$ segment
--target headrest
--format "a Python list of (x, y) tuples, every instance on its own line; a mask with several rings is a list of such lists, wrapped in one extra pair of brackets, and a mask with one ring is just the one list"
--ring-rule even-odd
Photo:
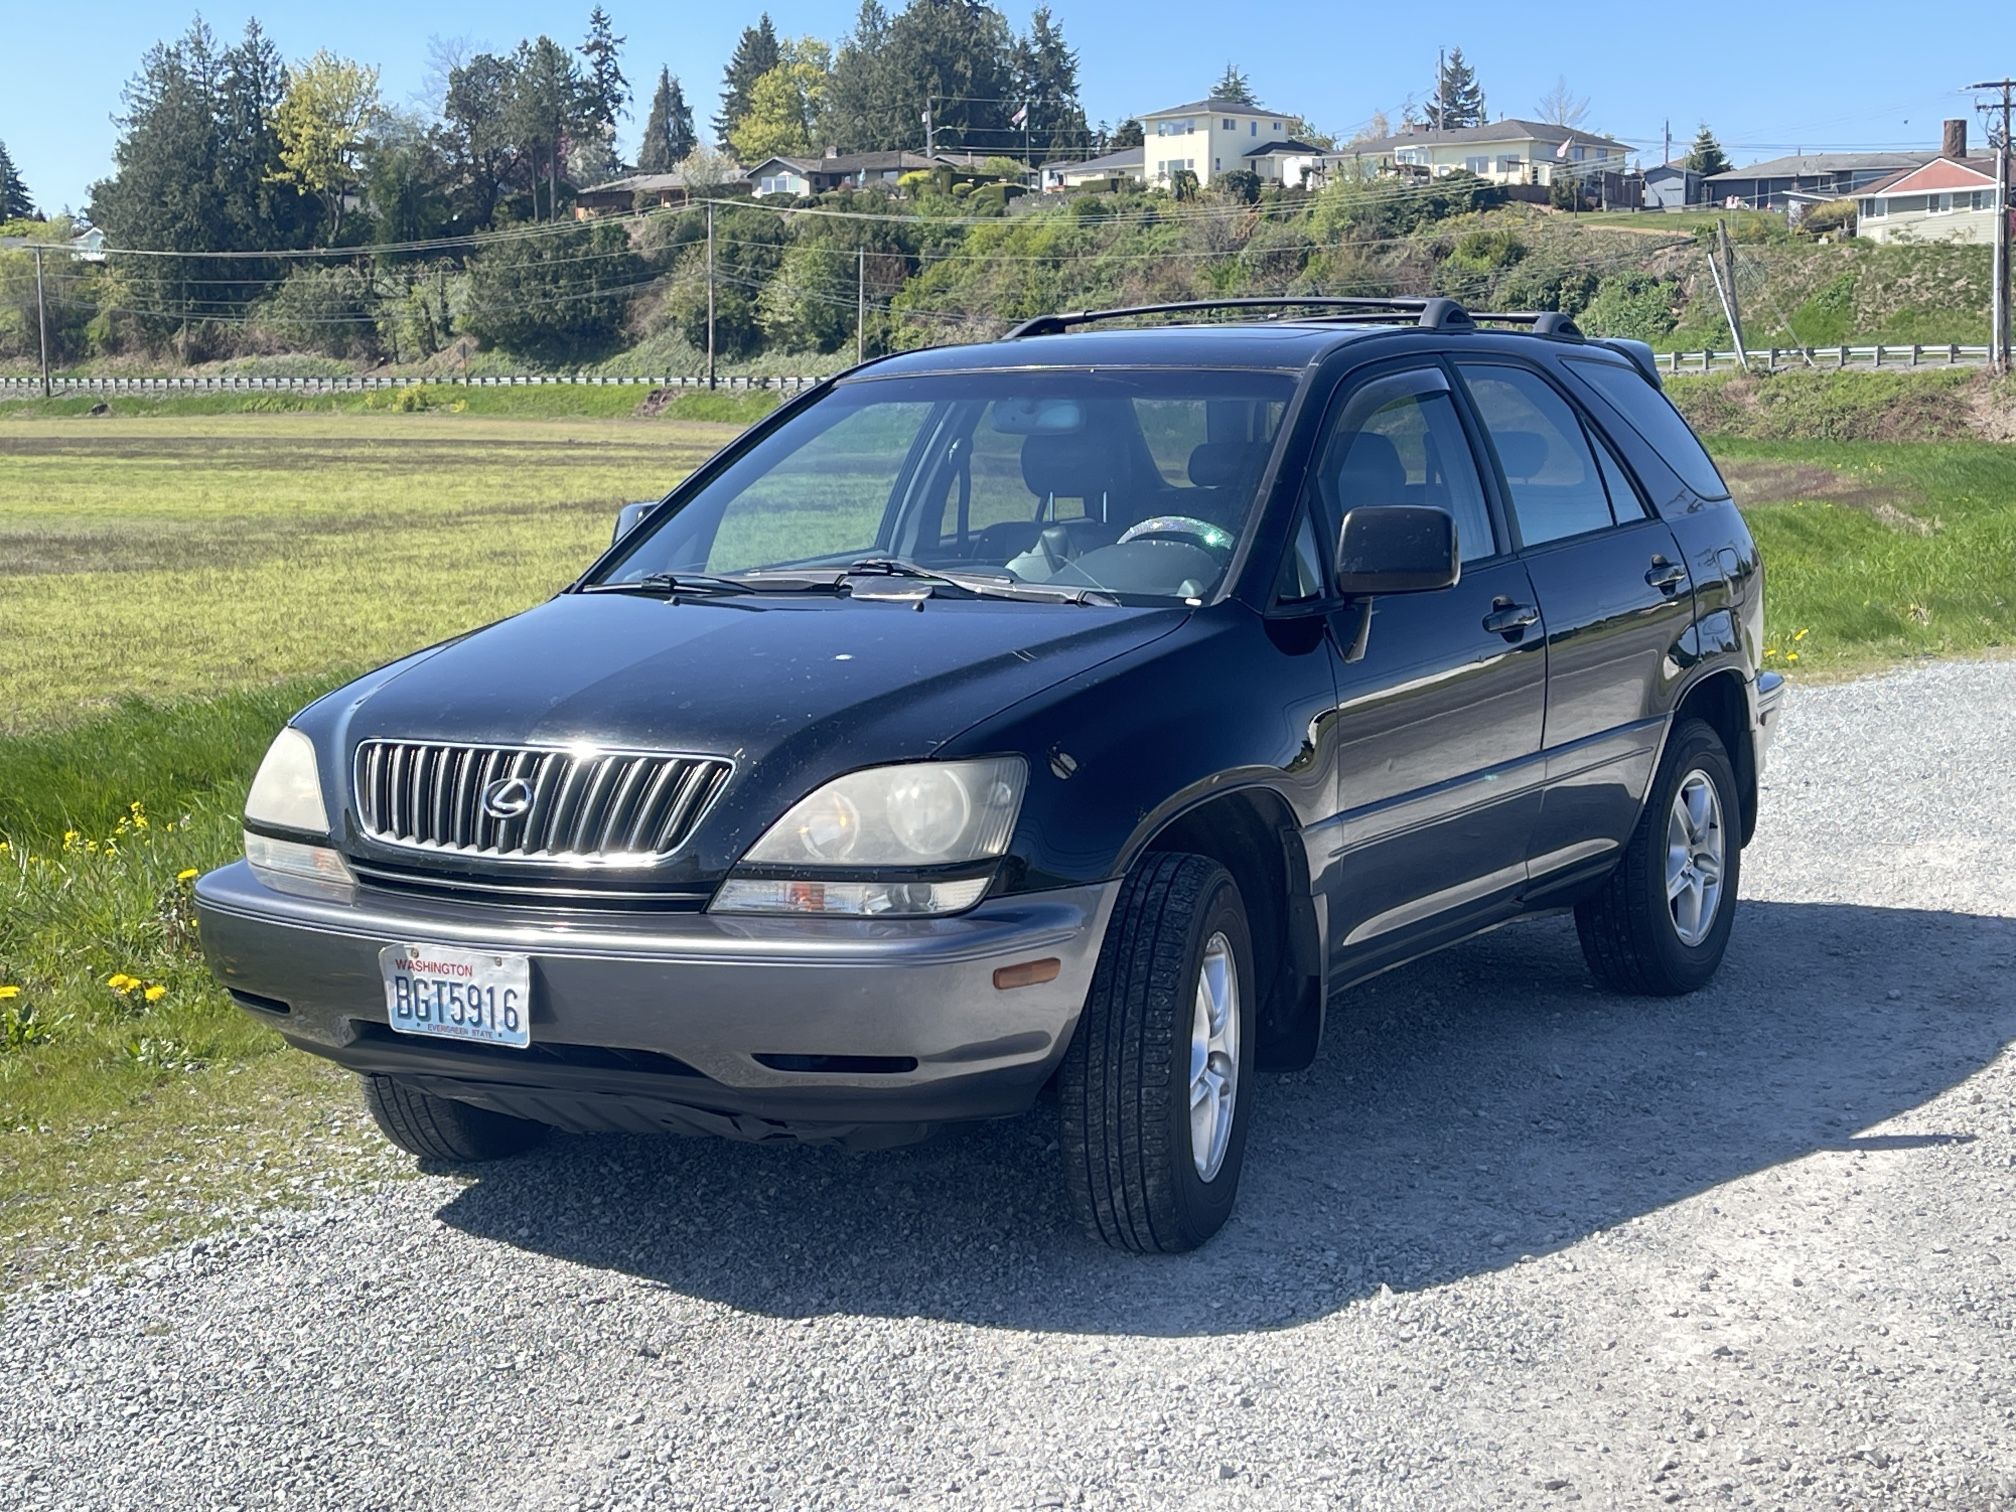
[(1041, 498), (1097, 499), (1111, 491), (1114, 478), (1113, 449), (1083, 430), (1074, 432), (1028, 435), (1021, 446), (1021, 464), (1024, 480), (1031, 493)]
[(1346, 509), (1361, 505), (1381, 505), (1405, 502), (1406, 470), (1395, 444), (1387, 436), (1374, 432), (1361, 432), (1353, 437), (1338, 473), (1339, 504)]
[(1546, 467), (1549, 459), (1549, 448), (1546, 438), (1539, 433), (1527, 431), (1493, 431), (1492, 438), (1508, 478), (1523, 480), (1532, 478)]
[(1264, 464), (1268, 449), (1265, 443), (1233, 442), (1205, 442), (1193, 449), (1188, 460), (1187, 473), (1190, 483), (1201, 488), (1217, 488), (1252, 479)]

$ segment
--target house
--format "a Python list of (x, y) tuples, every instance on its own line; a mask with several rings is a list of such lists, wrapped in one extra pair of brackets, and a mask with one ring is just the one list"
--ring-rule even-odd
[(1141, 115), (1144, 132), (1142, 179), (1147, 185), (1168, 187), (1174, 175), (1185, 170), (1194, 173), (1200, 185), (1208, 185), (1227, 172), (1249, 169), (1278, 179), (1282, 154), (1271, 150), (1291, 144), (1305, 151), (1311, 150), (1290, 136), (1294, 117), (1241, 101), (1210, 98)]
[(878, 184), (893, 186), (906, 173), (943, 167), (971, 169), (979, 160), (970, 154), (941, 153), (929, 154), (899, 150), (847, 154), (831, 147), (821, 156), (773, 157), (747, 170), (743, 177), (756, 195), (787, 194), (802, 196)]
[(1632, 148), (1621, 142), (1577, 128), (1508, 118), (1476, 126), (1444, 129), (1413, 126), (1387, 137), (1350, 145), (1336, 153), (1325, 155), (1323, 168), (1347, 166), (1361, 176), (1373, 173), (1439, 177), (1461, 170), (1500, 185), (1550, 185), (1558, 174), (1579, 180), (1625, 171)]
[(1133, 146), (1085, 160), (1050, 163), (1043, 168), (1042, 188), (1047, 192), (1089, 188), (1113, 191), (1139, 184), (1143, 177), (1144, 147)]
[(1929, 152), (1870, 152), (1803, 153), (1785, 156), (1708, 176), (1704, 182), (1708, 202), (1721, 207), (1789, 211), (1799, 198), (1824, 200), (1851, 196), (1874, 182), (1928, 162), (1936, 155)]
[(722, 197), (750, 193), (749, 186), (740, 179), (740, 170), (729, 165), (711, 170), (704, 178), (692, 176), (680, 168), (663, 174), (633, 174), (577, 191), (573, 214), (578, 221), (614, 214), (627, 214), (636, 210), (683, 206), (692, 198)]
[(1306, 185), (1309, 176), (1304, 170), (1307, 165), (1322, 155), (1321, 149), (1298, 138), (1287, 137), (1264, 143), (1245, 152), (1240, 166), (1254, 171), (1264, 180), (1298, 188)]
[(1997, 209), (1995, 158), (1939, 157), (1920, 167), (1907, 169), (1863, 187), (1858, 194), (1856, 236), (1879, 243), (1936, 241), (1986, 244), (1994, 241)]
[(1642, 176), (1642, 208), (1649, 210), (1678, 210), (1701, 203), (1704, 179), (1700, 173), (1681, 164), (1669, 163), (1645, 170)]

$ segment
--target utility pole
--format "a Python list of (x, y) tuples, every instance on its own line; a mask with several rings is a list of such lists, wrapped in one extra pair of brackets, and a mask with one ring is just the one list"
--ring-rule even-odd
[(41, 383), (43, 395), (46, 399), (51, 396), (51, 388), (43, 272), (43, 249), (38, 243), (32, 246), (35, 273), (39, 342)]
[(1717, 219), (1717, 246), (1711, 250), (1709, 265), (1730, 329), (1740, 365), (1747, 371), (1748, 361), (1740, 321), (1740, 312), (1736, 287), (1735, 259), (1725, 220)]
[(706, 209), (707, 326), (706, 331), (706, 386), (711, 390), (716, 387), (716, 330), (715, 203), (709, 199)]
[(1663, 123), (1663, 142), (1661, 166), (1665, 167), (1670, 165), (1672, 160), (1670, 118)]
[(865, 316), (866, 310), (865, 287), (865, 244), (857, 249), (857, 365), (865, 359)]
[(1444, 48), (1438, 48), (1438, 56), (1435, 87), (1433, 95), (1432, 116), (1431, 123), (1434, 129), (1440, 130), (1443, 125), (1443, 112), (1442, 91), (1446, 56)]
[(926, 157), (935, 157), (935, 131), (934, 114), (935, 96), (927, 95), (927, 102), (923, 117), (923, 123), (926, 129)]
[(1982, 108), (1990, 112), (2000, 108), (2001, 126), (1996, 153), (1995, 224), (1991, 301), (1991, 365), (1998, 374), (2010, 371), (2010, 262), (2011, 258), (2010, 143), (2012, 111), (2016, 111), (2016, 79), (2005, 79), (1981, 82), (1966, 86), (1974, 90), (1995, 90), (2000, 92), (1999, 107), (1994, 101)]

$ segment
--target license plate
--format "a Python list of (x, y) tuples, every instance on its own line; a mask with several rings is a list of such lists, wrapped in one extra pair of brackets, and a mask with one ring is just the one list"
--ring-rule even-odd
[(529, 957), (427, 945), (393, 945), (382, 948), (380, 958), (390, 1028), (405, 1033), (521, 1048), (529, 1045)]

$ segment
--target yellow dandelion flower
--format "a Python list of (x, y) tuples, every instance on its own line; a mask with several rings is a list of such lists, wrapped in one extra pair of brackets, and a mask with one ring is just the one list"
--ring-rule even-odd
[(1799, 654), (1796, 652), (1788, 652), (1786, 658), (1787, 662), (1795, 662), (1799, 660)]
[(12, 1000), (19, 997), (22, 989), (17, 985), (0, 985), (0, 1001)]
[(63, 838), (63, 844), (66, 849), (75, 845), (81, 838), (80, 833), (73, 829), (65, 830)]
[(1796, 642), (1801, 641), (1808, 635), (1809, 631), (1807, 628), (1803, 628), (1794, 633), (1793, 640)]
[(176, 874), (176, 882), (185, 883), (195, 879), (199, 874), (198, 868), (184, 868)]
[(125, 992), (141, 986), (141, 980), (125, 972), (117, 972), (108, 977), (106, 985), (117, 991)]
[(154, 984), (146, 987), (143, 996), (145, 1001), (151, 1004), (159, 1001), (168, 992), (166, 986), (161, 984)]

